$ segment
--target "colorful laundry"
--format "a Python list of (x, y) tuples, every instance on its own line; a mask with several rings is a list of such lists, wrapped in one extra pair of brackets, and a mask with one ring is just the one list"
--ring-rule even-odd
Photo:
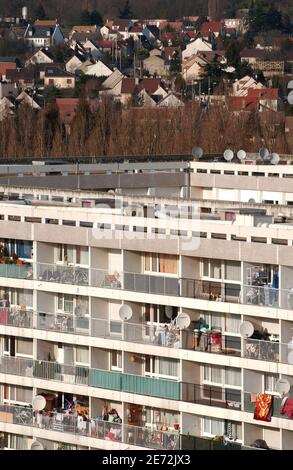
[(256, 398), (255, 408), (254, 415), (254, 419), (269, 422), (271, 421), (272, 412), (273, 408), (273, 397), (272, 395), (264, 394), (258, 394)]
[(293, 419), (293, 399), (291, 398), (287, 398), (284, 403), (281, 409), (280, 415), (288, 414), (287, 415), (289, 419)]

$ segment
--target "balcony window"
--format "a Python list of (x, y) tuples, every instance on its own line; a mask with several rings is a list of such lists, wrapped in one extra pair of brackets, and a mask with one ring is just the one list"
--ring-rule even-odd
[(203, 419), (203, 429), (204, 435), (220, 436), (224, 435), (224, 421), (219, 419), (207, 417), (206, 417), (204, 418)]
[(3, 400), (5, 404), (25, 404), (23, 405), (31, 404), (33, 396), (33, 392), (32, 388), (25, 387), (21, 386), (7, 385), (5, 383), (4, 387), (4, 391)]
[(110, 364), (111, 370), (123, 371), (122, 370), (122, 352), (120, 351), (114, 351), (114, 350), (110, 352), (110, 358), (111, 362)]
[(203, 368), (204, 383), (209, 384), (218, 384), (224, 387), (227, 386), (237, 387), (241, 387), (242, 379), (241, 374), (241, 370), (236, 368), (227, 367), (213, 366), (207, 366), (206, 364)]
[(145, 375), (157, 376), (168, 377), (178, 377), (178, 369), (179, 361), (177, 360), (167, 358), (148, 356), (146, 356), (145, 361)]
[(160, 254), (150, 253), (146, 253), (144, 259), (144, 268), (145, 272), (165, 273), (168, 274), (177, 274), (178, 270), (178, 257), (174, 255)]
[(32, 340), (25, 338), (16, 338), (15, 343), (16, 341), (16, 355), (21, 356), (32, 357), (33, 355), (33, 340)]
[(214, 279), (221, 279), (221, 261), (216, 260), (204, 259), (202, 262), (203, 268), (202, 273), (203, 271), (203, 276), (206, 277)]
[(276, 383), (279, 378), (280, 377), (276, 374), (265, 374), (264, 377), (264, 385), (265, 393), (273, 394), (276, 393)]
[(232, 333), (239, 334), (239, 329), (241, 321), (241, 317), (239, 315), (227, 314), (226, 313), (225, 324), (226, 322), (225, 331)]
[(57, 303), (57, 307), (58, 311), (64, 312), (72, 314), (74, 310), (74, 299), (72, 295), (64, 294), (58, 294)]
[(165, 306), (153, 305), (146, 304), (145, 307), (145, 320), (146, 322), (155, 323), (169, 323), (172, 319), (176, 318), (178, 312), (178, 308), (176, 307)]
[(4, 249), (4, 256), (8, 256), (11, 257), (15, 254), (18, 258), (27, 259), (31, 259), (32, 257), (32, 243), (31, 241), (21, 240), (7, 239), (1, 241), (1, 244)]
[(76, 346), (76, 362), (77, 364), (81, 364), (88, 365), (89, 363), (89, 351), (88, 347), (80, 346)]
[(241, 264), (240, 262), (226, 261), (225, 264), (225, 279), (233, 281), (241, 281)]

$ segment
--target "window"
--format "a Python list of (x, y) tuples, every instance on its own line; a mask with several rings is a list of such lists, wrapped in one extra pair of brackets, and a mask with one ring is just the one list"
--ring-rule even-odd
[(276, 383), (279, 378), (280, 377), (276, 374), (265, 374), (264, 377), (264, 383), (265, 393), (276, 393)]
[(88, 249), (89, 248), (80, 246), (64, 245), (61, 244), (57, 246), (57, 261), (59, 262), (73, 264), (87, 265), (88, 267), (89, 261), (89, 254)]
[(203, 265), (203, 276), (215, 279), (221, 279), (221, 261), (217, 260), (213, 260), (205, 259), (202, 261)]
[(172, 377), (178, 377), (178, 369), (179, 361), (177, 360), (167, 358), (148, 356), (146, 356), (145, 361), (145, 375), (156, 375)]
[(219, 419), (207, 417), (203, 418), (203, 428), (204, 434), (209, 435), (220, 436), (224, 435), (224, 421)]
[(206, 323), (207, 324), (208, 324), (210, 328), (214, 327), (223, 329), (224, 325), (224, 318), (223, 314), (211, 312), (204, 312), (203, 317)]
[(231, 314), (226, 314), (226, 322), (225, 331), (232, 333), (239, 334), (239, 329), (241, 321), (241, 320), (240, 316)]
[(73, 314), (73, 305), (74, 304), (73, 295), (65, 294), (58, 294), (58, 296), (57, 303), (58, 301), (57, 308), (58, 310), (64, 312)]
[(5, 383), (4, 388), (4, 402), (7, 403), (29, 404), (31, 404), (33, 396), (33, 391), (31, 388), (20, 386), (6, 385)]
[(122, 370), (122, 352), (113, 350), (113, 351), (110, 352), (111, 362), (111, 370)]
[(11, 434), (9, 436), (10, 440), (10, 442), (9, 446), (11, 449), (18, 450), (27, 450), (29, 449), (28, 444), (28, 438), (29, 437)]
[(11, 305), (24, 306), (30, 308), (34, 307), (33, 306), (33, 291), (31, 290), (23, 289), (9, 288), (5, 288), (1, 290), (0, 295), (1, 299), (9, 299), (9, 301)]
[(16, 338), (16, 351), (17, 355), (32, 356), (33, 356), (33, 340), (32, 340), (25, 338)]
[(151, 254), (146, 253), (144, 260), (144, 270), (147, 272), (168, 273), (169, 274), (177, 274), (178, 268), (177, 263), (178, 265), (178, 257), (174, 255), (159, 254), (149, 253)]
[(241, 264), (240, 262), (226, 261), (225, 264), (225, 279), (233, 281), (241, 281)]
[(166, 306), (152, 305), (146, 304), (145, 307), (145, 320), (146, 322), (157, 323), (169, 323), (172, 319), (176, 318), (178, 312), (178, 308), (176, 307)]
[(213, 366), (205, 365), (203, 368), (204, 382), (206, 383), (219, 384), (223, 386), (230, 386), (241, 387), (242, 381), (241, 374), (241, 370), (236, 368), (226, 367), (226, 368), (218, 366)]
[(11, 256), (16, 255), (20, 258), (27, 259), (31, 259), (33, 255), (32, 252), (32, 241), (19, 240), (11, 239), (5, 239), (1, 240), (1, 245), (3, 246), (4, 250), (4, 255), (7, 256)]
[(89, 364), (89, 350), (87, 347), (81, 346), (76, 346), (76, 363), (83, 364)]

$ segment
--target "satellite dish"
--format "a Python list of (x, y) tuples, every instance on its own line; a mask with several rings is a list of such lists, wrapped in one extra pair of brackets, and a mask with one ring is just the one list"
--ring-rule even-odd
[(275, 385), (275, 391), (281, 395), (281, 396), (287, 394), (290, 390), (291, 386), (288, 380), (281, 378), (282, 379), (278, 379)]
[(171, 306), (166, 306), (165, 309), (165, 313), (168, 319), (172, 319), (173, 314), (173, 310)]
[(122, 321), (126, 321), (130, 319), (131, 319), (132, 315), (132, 309), (129, 305), (123, 304), (125, 305), (121, 305), (119, 309), (119, 316)]
[(291, 105), (293, 105), (293, 91), (291, 91), (288, 95), (287, 100), (288, 98), (288, 103)]
[(259, 156), (261, 159), (265, 159), (269, 156), (269, 152), (267, 148), (261, 147), (263, 148), (260, 148), (259, 152)]
[(293, 351), (290, 351), (290, 352), (287, 357), (288, 363), (289, 364), (291, 364), (292, 366), (293, 362)]
[(279, 154), (275, 153), (272, 153), (270, 157), (270, 160), (271, 164), (276, 165), (279, 163), (280, 159)]
[(192, 156), (198, 159), (199, 159), (203, 156), (203, 152), (202, 148), (198, 147), (194, 147), (192, 150)]
[(32, 401), (32, 406), (34, 411), (40, 411), (44, 409), (46, 405), (46, 400), (43, 395), (38, 395), (34, 397)]
[(34, 441), (31, 445), (31, 450), (44, 450), (43, 444), (38, 441)]
[(234, 152), (232, 150), (228, 149), (226, 149), (223, 155), (225, 160), (227, 161), (231, 161), (232, 160), (234, 156)]
[(237, 153), (237, 158), (241, 161), (245, 160), (246, 156), (246, 152), (243, 150), (239, 150)]
[(248, 202), (250, 203), (254, 203), (252, 204), (256, 203), (256, 202), (254, 198), (250, 198)]
[(254, 331), (254, 327), (252, 323), (248, 321), (242, 321), (239, 328), (240, 333), (243, 338), (247, 338), (251, 337)]
[(177, 316), (176, 321), (176, 325), (181, 329), (189, 328), (187, 327), (191, 324), (191, 320), (188, 314), (182, 313), (181, 313)]
[(293, 89), (293, 80), (289, 81), (289, 82), (287, 86), (288, 89)]

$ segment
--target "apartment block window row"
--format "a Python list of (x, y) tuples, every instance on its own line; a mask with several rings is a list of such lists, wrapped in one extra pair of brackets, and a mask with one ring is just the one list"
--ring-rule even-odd
[(170, 274), (178, 274), (178, 256), (172, 255), (163, 254), (149, 253), (145, 253), (144, 262), (144, 268), (145, 272), (163, 273)]

